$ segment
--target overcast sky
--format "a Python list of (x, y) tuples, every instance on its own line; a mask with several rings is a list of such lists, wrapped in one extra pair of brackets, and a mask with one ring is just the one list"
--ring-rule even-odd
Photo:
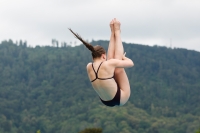
[[(97, 40), (109, 40), (110, 34), (109, 23), (113, 18), (117, 18), (121, 23), (121, 27), (122, 41), (129, 43), (135, 43), (147, 45), (157, 45), (170, 47), (170, 43), (174, 49), (174, 47), (185, 48), (193, 50), (200, 51), (200, 0), (0, 0), (0, 41), (11, 39), (14, 41), (22, 39), (23, 41), (27, 40), (28, 44), (34, 46), (39, 44), (42, 45), (51, 45), (51, 40), (54, 38), (61, 42), (65, 42), (69, 43), (70, 41), (74, 42), (75, 40), (74, 36), (69, 32), (68, 28), (72, 28), (76, 32), (77, 32), (85, 39), (91, 41), (92, 39)], [(76, 41), (78, 45), (80, 42)]]

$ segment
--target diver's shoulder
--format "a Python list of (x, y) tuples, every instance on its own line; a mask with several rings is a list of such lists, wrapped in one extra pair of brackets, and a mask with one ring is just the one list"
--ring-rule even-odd
[(88, 69), (92, 64), (92, 62), (89, 62), (86, 67), (87, 71)]

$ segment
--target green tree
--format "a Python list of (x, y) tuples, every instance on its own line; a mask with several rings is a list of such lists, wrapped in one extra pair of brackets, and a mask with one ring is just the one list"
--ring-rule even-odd
[(102, 129), (100, 128), (87, 128), (83, 130), (78, 133), (102, 133)]
[(200, 128), (195, 132), (196, 133), (200, 133)]
[[(200, 69), (200, 52), (182, 49), (171, 49), (164, 47), (155, 46), (153, 47), (135, 44), (128, 44), (124, 43), (124, 48), (128, 55), (135, 63), (135, 67), (126, 69), (131, 87), (131, 96), (127, 104), (121, 107), (115, 107), (111, 108), (107, 107), (101, 103), (98, 96), (93, 89), (87, 75), (85, 67), (91, 61), (91, 54), (84, 45), (73, 47), (56, 47), (56, 40), (51, 41), (54, 46), (44, 46), (28, 47), (21, 41), (19, 45), (15, 44), (12, 40), (0, 42), (0, 133), (10, 132), (31, 133), (39, 129), (43, 133), (50, 133), (77, 132), (88, 127), (102, 127), (105, 133), (116, 132), (120, 133), (139, 132), (144, 133), (173, 132), (182, 133), (186, 131), (195, 132), (199, 127), (200, 111), (199, 100), (200, 77), (199, 73)], [(92, 41), (93, 45), (100, 45), (107, 49), (109, 41)]]
[(41, 133), (41, 131), (39, 130), (37, 130), (36, 133)]

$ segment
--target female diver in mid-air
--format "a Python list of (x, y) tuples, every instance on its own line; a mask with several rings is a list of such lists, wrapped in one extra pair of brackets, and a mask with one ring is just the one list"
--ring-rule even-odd
[(124, 50), (121, 39), (120, 34), (121, 33), (120, 26), (120, 22), (115, 18), (110, 22), (111, 34), (108, 50), (107, 55), (106, 57), (106, 52), (104, 48), (98, 45), (94, 46), (93, 46), (82, 39), (79, 35), (75, 33), (70, 29), (69, 29), (75, 36), (78, 39), (92, 52), (93, 62), (94, 63), (88, 63), (87, 68), (86, 66), (87, 70), (88, 76), (94, 89), (97, 93), (99, 96), (101, 101), (106, 105), (111, 107), (116, 105), (121, 106), (125, 104), (128, 100), (130, 96), (130, 86), (128, 78), (124, 69), (126, 67), (132, 67), (134, 64), (132, 60), (126, 57), (125, 56)]

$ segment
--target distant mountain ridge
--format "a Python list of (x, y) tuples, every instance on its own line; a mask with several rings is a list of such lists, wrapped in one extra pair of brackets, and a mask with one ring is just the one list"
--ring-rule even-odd
[[(126, 52), (126, 56), (132, 59), (135, 65), (133, 68), (125, 69), (129, 78), (131, 89), (131, 96), (128, 103), (121, 107), (108, 108), (101, 103), (97, 95), (93, 89), (87, 75), (85, 68), (88, 62), (91, 62), (91, 53), (82, 45), (74, 47), (66, 46), (60, 47), (42, 46), (36, 46), (35, 48), (27, 47), (27, 44), (22, 42), (18, 45), (10, 41), (3, 41), (0, 45), (0, 133), (21, 133), (25, 132), (34, 133), (39, 130), (43, 133), (59, 133), (68, 132), (75, 133), (87, 127), (98, 127), (102, 128), (104, 133), (111, 133), (115, 132), (124, 133), (134, 133), (138, 132), (151, 133), (176, 133), (193, 132), (199, 127), (200, 117), (200, 52), (183, 49), (174, 49), (158, 46), (147, 46), (136, 44), (131, 44), (123, 43)], [(91, 42), (94, 45), (98, 44), (107, 49), (108, 41), (100, 40)]]

